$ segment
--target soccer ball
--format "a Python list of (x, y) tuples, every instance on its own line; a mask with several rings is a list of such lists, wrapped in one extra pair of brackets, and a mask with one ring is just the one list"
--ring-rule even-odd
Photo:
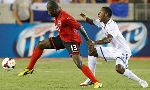
[(7, 70), (11, 70), (15, 68), (16, 64), (15, 60), (12, 58), (4, 58), (2, 62), (2, 65), (3, 69)]

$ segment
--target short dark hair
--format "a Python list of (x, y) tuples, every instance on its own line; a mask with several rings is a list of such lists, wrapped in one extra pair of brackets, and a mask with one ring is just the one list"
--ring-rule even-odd
[(106, 12), (107, 14), (108, 12), (108, 16), (111, 17), (112, 15), (112, 10), (108, 7), (102, 7)]
[(59, 7), (59, 6), (55, 0), (48, 0), (47, 5), (47, 7), (50, 7), (54, 9), (58, 9)]

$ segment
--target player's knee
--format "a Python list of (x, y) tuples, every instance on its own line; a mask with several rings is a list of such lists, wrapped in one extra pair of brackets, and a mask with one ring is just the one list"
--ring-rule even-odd
[(123, 74), (125, 71), (124, 67), (122, 65), (118, 64), (117, 66), (116, 64), (116, 70), (119, 74)]
[(38, 48), (43, 49), (44, 49), (44, 41), (39, 41), (37, 45)]
[(52, 47), (51, 43), (50, 43), (49, 39), (45, 39), (47, 40), (39, 41), (37, 47), (41, 49), (51, 49)]
[(78, 68), (81, 69), (82, 69), (82, 64), (77, 65)]
[(75, 62), (76, 66), (80, 69), (82, 69), (82, 62), (77, 62), (79, 61)]
[(83, 66), (81, 61), (77, 61), (77, 63), (76, 64), (79, 69), (82, 69), (82, 65)]

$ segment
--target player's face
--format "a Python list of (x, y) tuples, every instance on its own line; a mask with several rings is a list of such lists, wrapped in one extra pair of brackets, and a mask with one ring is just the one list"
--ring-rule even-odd
[(57, 16), (57, 12), (55, 11), (58, 11), (50, 7), (47, 7), (48, 13), (50, 16), (55, 17)]
[(101, 22), (103, 22), (106, 16), (106, 14), (104, 10), (102, 8), (98, 14), (98, 16)]

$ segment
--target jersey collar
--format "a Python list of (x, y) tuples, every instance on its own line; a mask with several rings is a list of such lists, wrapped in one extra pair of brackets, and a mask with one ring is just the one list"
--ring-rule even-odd
[(104, 27), (112, 22), (112, 21), (111, 17), (108, 22), (105, 24), (102, 22), (102, 26)]
[(63, 10), (61, 8), (59, 14), (56, 18), (57, 18), (61, 17)]
[(111, 17), (107, 23), (108, 24), (110, 24), (112, 21)]

